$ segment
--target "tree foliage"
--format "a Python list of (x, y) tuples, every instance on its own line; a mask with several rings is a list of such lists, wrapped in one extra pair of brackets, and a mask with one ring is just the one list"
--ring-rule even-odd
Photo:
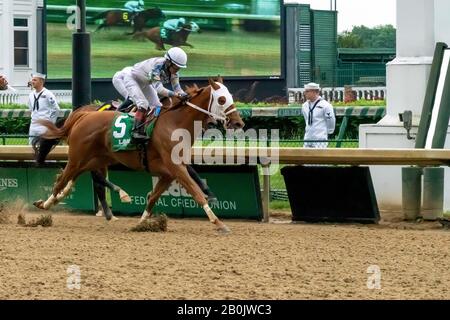
[(391, 25), (381, 25), (373, 28), (369, 28), (365, 26), (357, 26), (353, 27), (352, 31), (345, 31), (338, 35), (338, 47), (343, 48), (396, 48), (396, 29)]

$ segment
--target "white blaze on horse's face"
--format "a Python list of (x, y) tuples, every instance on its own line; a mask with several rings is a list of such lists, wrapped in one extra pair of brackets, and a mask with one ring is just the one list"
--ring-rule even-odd
[(212, 88), (212, 92), (210, 106), (210, 112), (218, 119), (225, 120), (226, 116), (237, 110), (233, 108), (227, 111), (228, 108), (234, 104), (234, 101), (232, 96), (228, 90), (223, 84), (216, 82), (216, 84), (220, 87), (217, 91)]
[(200, 29), (197, 23), (193, 22), (190, 22), (191, 32), (198, 32)]

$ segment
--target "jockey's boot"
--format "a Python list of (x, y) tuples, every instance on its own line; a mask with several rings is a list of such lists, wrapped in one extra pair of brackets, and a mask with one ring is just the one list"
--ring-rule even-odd
[(118, 108), (117, 111), (124, 112), (125, 112), (126, 109), (133, 104), (133, 101), (127, 97), (126, 100), (124, 100)]
[(141, 108), (139, 108), (136, 113), (135, 115), (135, 119), (133, 131), (132, 138), (136, 140), (139, 140), (139, 142), (143, 142), (148, 139), (145, 133), (145, 127), (144, 129), (145, 119), (145, 109)]

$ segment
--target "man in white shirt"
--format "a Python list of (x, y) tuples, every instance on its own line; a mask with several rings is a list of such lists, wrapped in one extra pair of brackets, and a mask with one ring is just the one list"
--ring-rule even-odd
[(31, 122), (29, 132), (29, 144), (32, 144), (33, 139), (40, 136), (45, 133), (47, 129), (43, 126), (37, 123), (38, 120), (48, 120), (55, 123), (58, 117), (60, 108), (55, 98), (54, 94), (44, 87), (46, 75), (38, 73), (34, 73), (32, 76), (31, 85), (33, 89), (29, 96), (28, 106), (31, 113)]
[(304, 117), (306, 125), (304, 138), (305, 142), (304, 147), (309, 148), (326, 148), (328, 145), (327, 141), (329, 135), (334, 133), (336, 121), (332, 105), (320, 97), (320, 85), (315, 83), (310, 83), (304, 86), (305, 90), (305, 96), (307, 101), (302, 105), (302, 113)]

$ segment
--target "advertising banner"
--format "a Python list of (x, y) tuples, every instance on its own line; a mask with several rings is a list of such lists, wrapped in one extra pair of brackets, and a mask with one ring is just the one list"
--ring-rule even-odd
[[(219, 218), (250, 219), (258, 220), (262, 219), (262, 207), (257, 167), (241, 166), (195, 166), (196, 170), (217, 197), (218, 201), (209, 205)], [(158, 177), (153, 177), (147, 173), (122, 170), (109, 170), (109, 179), (114, 183), (122, 187), (131, 196), (132, 204), (121, 203), (118, 194), (111, 194), (113, 214), (119, 213), (130, 215), (140, 215), (145, 209), (147, 201), (147, 193), (152, 190), (158, 181)], [(173, 217), (206, 217), (205, 212), (194, 200), (178, 182), (174, 181), (167, 191), (166, 190), (157, 202), (153, 212), (166, 214)]]

